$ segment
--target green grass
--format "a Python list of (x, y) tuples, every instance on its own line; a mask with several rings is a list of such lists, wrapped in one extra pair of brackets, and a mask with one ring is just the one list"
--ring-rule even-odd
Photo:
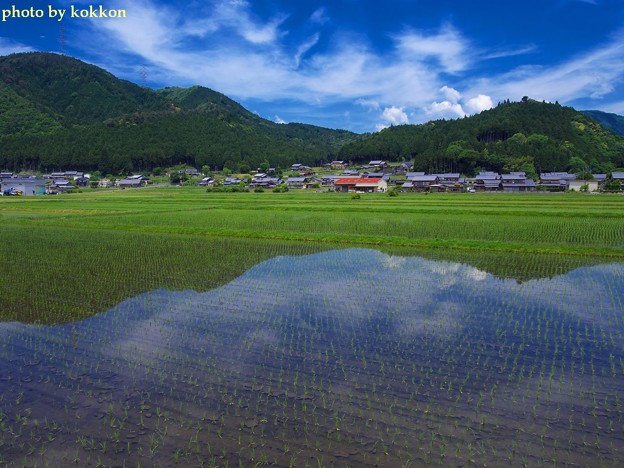
[(544, 195), (466, 194), (403, 194), (397, 198), (381, 194), (363, 194), (359, 200), (352, 200), (350, 194), (298, 192), (221, 194), (190, 187), (97, 191), (51, 197), (0, 198), (0, 263), (4, 277), (0, 283), (0, 319), (45, 323), (70, 321), (106, 310), (127, 297), (156, 288), (207, 290), (228, 282), (258, 262), (279, 255), (305, 254), (336, 247), (372, 246), (404, 255), (419, 255), (469, 263), (496, 274), (521, 280), (549, 275), (587, 263), (624, 259), (624, 197), (571, 194)]

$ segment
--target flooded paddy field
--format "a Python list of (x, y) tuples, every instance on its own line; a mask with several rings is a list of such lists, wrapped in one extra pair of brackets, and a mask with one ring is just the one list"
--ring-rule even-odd
[[(268, 255), (249, 268), (207, 291), (157, 289), (128, 298), (107, 311), (82, 320), (54, 325), (0, 323), (0, 463), (12, 466), (28, 465), (179, 466), (355, 466), (506, 465), (621, 466), (624, 461), (624, 424), (622, 420), (624, 385), (624, 264), (608, 259), (564, 260), (558, 269), (552, 256), (505, 254), (474, 256), (473, 262), (443, 254), (411, 255), (398, 251), (363, 248), (313, 249), (308, 246), (299, 254)], [(483, 268), (492, 261), (497, 267)]]

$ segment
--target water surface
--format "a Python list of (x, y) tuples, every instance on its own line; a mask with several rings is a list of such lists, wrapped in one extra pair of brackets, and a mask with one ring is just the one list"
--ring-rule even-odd
[(567, 464), (621, 466), (624, 461), (624, 432), (621, 397), (624, 389), (624, 265), (615, 263), (579, 268), (563, 275), (520, 282), (496, 277), (466, 264), (392, 255), (366, 249), (349, 249), (296, 257), (277, 257), (257, 265), (232, 282), (209, 292), (156, 290), (127, 300), (109, 311), (78, 323), (55, 326), (36, 326), (13, 323), (0, 324), (0, 425), (0, 460), (14, 465), (51, 463), (157, 465), (243, 464), (397, 466), (484, 464)]

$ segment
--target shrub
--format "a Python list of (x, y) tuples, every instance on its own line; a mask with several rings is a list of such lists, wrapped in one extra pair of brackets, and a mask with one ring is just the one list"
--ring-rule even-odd
[(360, 199), (361, 197), (359, 193), (354, 193), (351, 195), (351, 199)]
[(281, 184), (272, 189), (274, 193), (284, 193), (289, 191), (288, 186), (285, 184)]

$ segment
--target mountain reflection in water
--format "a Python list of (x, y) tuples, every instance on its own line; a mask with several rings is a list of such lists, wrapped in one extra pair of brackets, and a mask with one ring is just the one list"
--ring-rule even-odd
[(1, 324), (0, 422), (3, 426), (0, 449), (4, 462), (57, 464), (78, 457), (82, 463), (159, 464), (244, 463), (367, 465), (501, 463), (525, 462), (531, 465), (547, 462), (618, 465), (624, 462), (621, 399), (624, 388), (623, 339), (624, 265), (614, 263), (576, 269), (564, 275), (522, 282), (497, 278), (465, 264), (388, 255), (374, 250), (350, 249), (297, 257), (277, 257), (257, 265), (229, 284), (207, 292), (156, 290), (127, 300), (107, 312), (81, 322), (58, 326), (35, 326), (13, 323)]

